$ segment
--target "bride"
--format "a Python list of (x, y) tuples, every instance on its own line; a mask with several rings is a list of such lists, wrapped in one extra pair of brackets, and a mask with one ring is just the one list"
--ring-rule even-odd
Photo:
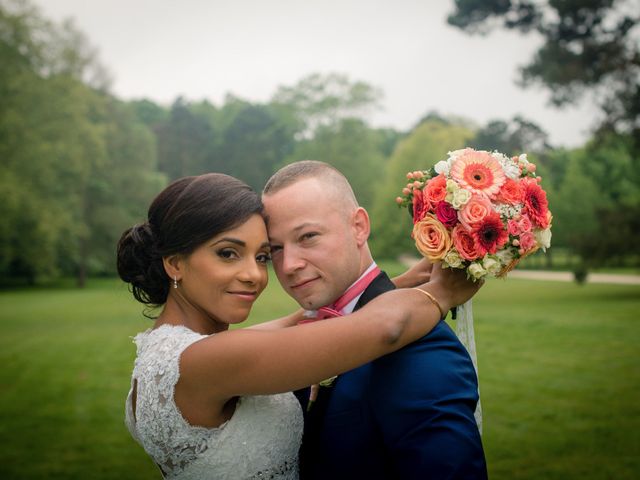
[[(130, 287), (135, 299), (150, 307), (163, 307), (152, 328), (135, 336), (137, 351), (125, 413), (127, 427), (168, 479), (298, 479), (298, 455), (303, 425), (301, 407), (291, 392), (353, 368), (398, 349), (428, 333), (440, 319), (438, 308), (413, 289), (399, 289), (383, 294), (353, 314), (296, 327), (302, 312), (249, 328), (229, 330), (229, 326), (245, 321), (253, 304), (266, 286), (270, 249), (259, 196), (240, 180), (219, 173), (177, 179), (156, 197), (149, 209), (147, 222), (125, 230), (118, 244), (117, 261), (119, 275)], [(434, 267), (430, 282), (420, 286), (437, 298), (444, 311), (471, 298), (479, 287), (457, 273)]]

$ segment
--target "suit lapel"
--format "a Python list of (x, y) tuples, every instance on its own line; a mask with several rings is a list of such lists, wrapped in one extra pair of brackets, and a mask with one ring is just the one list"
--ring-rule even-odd
[(381, 272), (364, 291), (353, 310), (357, 310), (382, 293), (395, 289), (395, 285), (391, 281), (385, 272)]

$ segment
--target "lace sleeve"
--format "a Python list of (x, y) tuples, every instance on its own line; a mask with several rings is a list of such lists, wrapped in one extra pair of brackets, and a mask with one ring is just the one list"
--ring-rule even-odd
[(164, 326), (135, 336), (138, 354), (134, 368), (132, 383), (137, 382), (135, 421), (131, 418), (132, 410), (128, 415), (127, 424), (135, 424), (132, 434), (161, 468), (164, 474), (174, 474), (183, 469), (205, 449), (211, 429), (189, 425), (180, 412), (174, 400), (175, 387), (179, 378), (179, 362), (181, 354), (188, 346), (204, 337), (183, 327)]

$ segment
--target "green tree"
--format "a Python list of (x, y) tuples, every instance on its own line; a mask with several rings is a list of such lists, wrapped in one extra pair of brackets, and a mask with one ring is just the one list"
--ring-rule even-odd
[(148, 127), (152, 129), (169, 118), (169, 110), (148, 99), (141, 99), (139, 100), (135, 100), (128, 102), (130, 106), (133, 110), (137, 119)]
[(284, 163), (307, 159), (325, 161), (340, 170), (350, 182), (361, 205), (370, 210), (373, 206), (375, 192), (381, 179), (380, 172), (384, 171), (385, 159), (383, 148), (384, 136), (378, 132), (369, 128), (363, 121), (351, 118), (342, 120), (331, 126), (324, 126), (318, 128), (313, 138), (299, 142), (294, 150)]
[(290, 109), (291, 113), (297, 121), (299, 136), (303, 138), (310, 138), (318, 128), (335, 124), (344, 118), (357, 118), (364, 119), (371, 110), (377, 108), (382, 97), (382, 91), (362, 81), (351, 81), (346, 75), (334, 73), (325, 75), (314, 73), (302, 79), (294, 86), (280, 86), (274, 95), (271, 103)]
[(438, 119), (424, 120), (420, 125), (398, 144), (388, 163), (384, 180), (377, 192), (372, 213), (372, 232), (371, 243), (375, 256), (381, 258), (391, 258), (403, 253), (415, 254), (415, 248), (411, 239), (412, 219), (407, 211), (399, 209), (394, 200), (400, 193), (407, 182), (406, 173), (411, 171), (428, 169), (447, 156), (448, 151), (464, 147), (475, 133), (466, 126), (462, 126)]
[(100, 149), (99, 135), (84, 115), (86, 111), (83, 99), (85, 89), (74, 75), (81, 76), (84, 71), (76, 66), (76, 57), (57, 57), (51, 53), (59, 52), (49, 42), (53, 40), (64, 41), (69, 50), (77, 38), (71, 25), (60, 28), (43, 18), (37, 9), (26, 2), (8, 1), (0, 3), (0, 62), (3, 66), (0, 75), (0, 178), (0, 197), (1, 201), (0, 228), (0, 271), (7, 276), (21, 276), (33, 282), (40, 276), (54, 276), (59, 270), (59, 254), (67, 239), (81, 231), (82, 227), (77, 221), (80, 202), (75, 186), (86, 170), (85, 155), (91, 155)]
[(294, 143), (294, 132), (288, 123), (278, 116), (277, 111), (269, 105), (257, 105), (247, 104), (239, 110), (224, 132), (223, 137), (222, 157), (225, 165), (223, 172), (240, 178), (257, 191), (261, 190), (267, 180), (281, 162), (292, 150)]
[(491, 121), (485, 126), (479, 129), (474, 138), (469, 142), (469, 146), (477, 149), (490, 151), (497, 150), (508, 155), (514, 155), (522, 153), (543, 152), (549, 150), (548, 135), (538, 125), (519, 116), (516, 116), (509, 122), (501, 120), (495, 120)]
[(628, 151), (632, 138), (612, 134), (591, 142), (583, 148), (561, 153), (565, 166), (560, 182), (554, 178), (551, 183), (550, 194), (550, 203), (554, 218), (553, 225), (554, 245), (568, 246), (580, 259), (585, 268), (633, 260), (637, 263), (640, 258), (640, 248), (630, 239), (640, 237), (640, 177), (634, 159)]
[(94, 83), (90, 74), (98, 61), (90, 56), (91, 48), (85, 44), (86, 38), (74, 30), (70, 23), (57, 26), (43, 18), (28, 2), (0, 3), (0, 62), (7, 66), (0, 75), (0, 183), (0, 273), (5, 277), (22, 277), (31, 281), (64, 273), (78, 275), (79, 284), (83, 282), (87, 271), (113, 271), (113, 251), (116, 237), (148, 201), (152, 190), (157, 190), (160, 182), (153, 174), (155, 157), (150, 133), (146, 127), (123, 114), (112, 97)]
[(79, 238), (76, 253), (76, 271), (79, 285), (84, 285), (87, 274), (115, 274), (114, 248), (123, 230), (144, 218), (146, 213), (146, 208), (152, 198), (166, 183), (166, 177), (156, 170), (156, 162), (155, 139), (151, 131), (144, 125), (138, 122), (132, 109), (118, 100), (105, 96), (102, 100), (101, 118), (94, 118), (94, 122), (99, 126), (104, 144), (104, 154), (99, 161), (91, 162), (91, 172), (85, 182), (83, 192), (82, 224), (86, 227)]
[(179, 97), (172, 105), (169, 116), (166, 120), (156, 125), (154, 129), (156, 133), (158, 154), (158, 168), (172, 180), (189, 175), (195, 175), (207, 172), (209, 164), (208, 158), (214, 147), (215, 134), (211, 125), (205, 118), (192, 112), (189, 103)]
[(449, 24), (471, 33), (487, 34), (495, 26), (527, 33), (535, 30), (544, 41), (529, 64), (521, 70), (521, 81), (524, 86), (540, 84), (549, 90), (553, 104), (560, 106), (575, 102), (586, 92), (593, 92), (599, 103), (603, 114), (602, 129), (635, 135), (636, 149), (640, 150), (640, 47), (638, 32), (640, 16), (637, 0), (550, 0), (543, 2), (528, 0), (455, 0), (455, 10), (448, 18)]

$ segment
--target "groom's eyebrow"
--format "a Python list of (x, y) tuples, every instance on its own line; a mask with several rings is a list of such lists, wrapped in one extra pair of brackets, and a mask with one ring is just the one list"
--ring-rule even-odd
[(298, 232), (301, 230), (308, 228), (320, 228), (321, 225), (319, 223), (309, 222), (305, 222), (298, 226), (293, 229), (294, 232)]

